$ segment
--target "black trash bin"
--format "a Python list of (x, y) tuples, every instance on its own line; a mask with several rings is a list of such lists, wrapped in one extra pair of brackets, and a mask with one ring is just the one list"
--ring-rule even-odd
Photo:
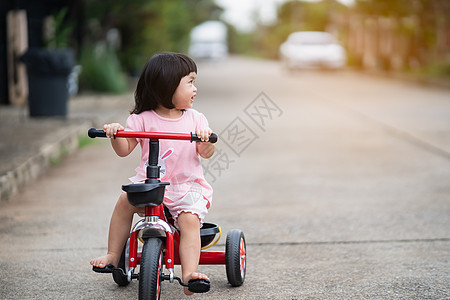
[(75, 55), (73, 49), (57, 49), (29, 48), (20, 59), (25, 63), (27, 70), (29, 86), (29, 95), (28, 99), (30, 116), (34, 117), (41, 116), (67, 116), (67, 103), (69, 98), (68, 83), (68, 77), (75, 65)]

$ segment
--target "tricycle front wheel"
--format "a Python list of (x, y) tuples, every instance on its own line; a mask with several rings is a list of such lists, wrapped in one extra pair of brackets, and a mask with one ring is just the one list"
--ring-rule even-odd
[(142, 252), (140, 269), (139, 278), (139, 299), (159, 299), (161, 290), (160, 283), (161, 285), (161, 275), (163, 264), (163, 245), (161, 239), (157, 238), (150, 238), (145, 240)]
[(242, 285), (245, 279), (246, 271), (246, 246), (244, 234), (241, 230), (234, 229), (228, 232), (226, 241), (226, 245), (225, 260), (227, 277), (230, 284), (235, 287)]

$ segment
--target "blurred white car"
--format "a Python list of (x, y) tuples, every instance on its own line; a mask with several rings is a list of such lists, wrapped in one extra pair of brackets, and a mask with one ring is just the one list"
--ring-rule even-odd
[(346, 63), (346, 51), (336, 40), (332, 35), (326, 32), (306, 31), (296, 32), (289, 35), (288, 39), (280, 47), (280, 51), (281, 59), (289, 69), (302, 68), (319, 68), (338, 69), (344, 67)]

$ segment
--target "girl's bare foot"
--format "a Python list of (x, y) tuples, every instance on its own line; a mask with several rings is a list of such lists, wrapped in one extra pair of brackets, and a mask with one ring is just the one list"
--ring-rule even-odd
[[(187, 284), (190, 280), (195, 279), (199, 279), (210, 280), (208, 276), (207, 278), (207, 275), (200, 273), (195, 272), (183, 278), (183, 282)], [(194, 293), (189, 291), (188, 288), (189, 287), (184, 287), (184, 293), (187, 295), (193, 295)]]
[(90, 261), (90, 264), (96, 267), (103, 268), (110, 264), (114, 265), (112, 266), (117, 266), (118, 262), (118, 261), (113, 254), (107, 254), (107, 255), (95, 258)]

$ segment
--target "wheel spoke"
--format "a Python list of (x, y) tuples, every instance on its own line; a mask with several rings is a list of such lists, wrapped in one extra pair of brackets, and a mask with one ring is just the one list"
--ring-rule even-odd
[(240, 244), (240, 267), (241, 275), (243, 278), (245, 274), (246, 260), (246, 250), (244, 242), (244, 241), (241, 237)]

